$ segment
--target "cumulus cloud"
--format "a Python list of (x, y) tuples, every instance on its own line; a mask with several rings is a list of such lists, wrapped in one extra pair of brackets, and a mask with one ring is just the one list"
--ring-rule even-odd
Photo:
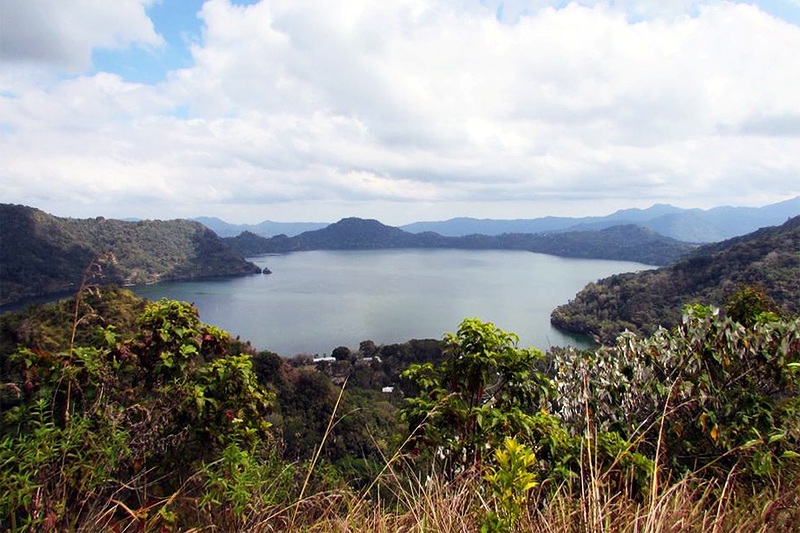
[(133, 43), (148, 46), (157, 46), (162, 43), (145, 11), (154, 0), (71, 0), (67, 2), (59, 0), (0, 0), (0, 60), (6, 62), (32, 62), (48, 64), (69, 71), (80, 71), (90, 66), (92, 49), (96, 47), (109, 48), (123, 48)]
[[(749, 5), (723, 2), (619, 0), (615, 2), (474, 1), (320, 2), (309, 0), (272, 0), (244, 6), (225, 0), (208, 0), (199, 13), (204, 31), (192, 48), (193, 64), (155, 85), (128, 83), (109, 72), (34, 83), (19, 82), (0, 96), (0, 155), (6, 163), (0, 192), (21, 202), (27, 197), (51, 202), (74, 197), (77, 204), (139, 202), (185, 209), (229, 204), (252, 221), (266, 216), (309, 219), (296, 206), (324, 205), (314, 213), (363, 214), (400, 222), (421, 214), (410, 202), (430, 207), (430, 215), (537, 216), (555, 212), (531, 212), (532, 206), (557, 209), (560, 202), (587, 207), (639, 205), (662, 201), (701, 206), (729, 203), (757, 205), (800, 193), (795, 181), (800, 169), (800, 102), (794, 89), (800, 85), (800, 28)], [(76, 44), (63, 32), (57, 39), (71, 43), (69, 64), (79, 64), (89, 47), (111, 42), (158, 42), (151, 26), (133, 24)], [(131, 11), (143, 14), (143, 2), (128, 2)], [(105, 12), (99, 3), (90, 19), (99, 21)]]

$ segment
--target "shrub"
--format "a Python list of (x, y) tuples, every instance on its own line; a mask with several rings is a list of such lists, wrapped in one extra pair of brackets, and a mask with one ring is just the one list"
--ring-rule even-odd
[(646, 339), (629, 333), (620, 336), (615, 347), (580, 354), (565, 352), (558, 356), (556, 384), (559, 394), (560, 411), (572, 430), (579, 433), (589, 423), (601, 429), (618, 431), (627, 439), (643, 439), (652, 455), (660, 445), (666, 462), (681, 471), (703, 469), (723, 475), (736, 467), (757, 478), (768, 478), (778, 466), (795, 466), (800, 443), (797, 420), (799, 406), (800, 379), (791, 369), (800, 356), (800, 319), (779, 319), (774, 313), (761, 313), (745, 324), (724, 316), (717, 308), (695, 305), (686, 308), (681, 324), (670, 332), (662, 328)]
[[(259, 453), (270, 438), (265, 417), (273, 398), (259, 387), (248, 355), (229, 353), (229, 337), (223, 330), (200, 323), (196, 309), (186, 303), (164, 300), (149, 304), (137, 321), (139, 330), (130, 338), (119, 336), (113, 328), (100, 329), (95, 345), (73, 346), (59, 352), (21, 348), (9, 358), (6, 388), (20, 391), (16, 404), (5, 410), (0, 421), (0, 475), (5, 485), (0, 497), (0, 516), (9, 517), (12, 531), (30, 528), (48, 531), (67, 529), (79, 521), (83, 510), (99, 502), (115, 500), (126, 509), (129, 520), (141, 518), (134, 510), (147, 505), (145, 496), (166, 496), (182, 488), (206, 464), (235, 449), (246, 455)], [(240, 494), (233, 490), (230, 502), (239, 507)]]
[(420, 392), (416, 397), (409, 398), (401, 414), (412, 432), (411, 445), (427, 452), (430, 459), (440, 464), (444, 471), (452, 475), (481, 463), (490, 451), (504, 440), (505, 435), (528, 434), (535, 424), (531, 414), (547, 406), (552, 392), (549, 378), (535, 371), (535, 365), (542, 357), (541, 351), (517, 348), (517, 337), (479, 319), (466, 319), (461, 324), (456, 334), (447, 334), (443, 340), (446, 361), (437, 366), (430, 363), (412, 365), (401, 375)]

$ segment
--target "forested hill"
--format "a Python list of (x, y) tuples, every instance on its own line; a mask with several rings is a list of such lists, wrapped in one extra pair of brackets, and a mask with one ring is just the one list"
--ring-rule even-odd
[(371, 220), (347, 218), (322, 229), (305, 232), (294, 237), (280, 235), (268, 239), (248, 232), (225, 240), (235, 249), (247, 256), (269, 253), (279, 253), (315, 250), (352, 250), (402, 248), (498, 249), (521, 250), (567, 257), (606, 259), (633, 261), (657, 265), (667, 264), (694, 249), (692, 245), (659, 235), (651, 230), (633, 225), (617, 226), (600, 231), (579, 231), (554, 234), (530, 234), (512, 233), (493, 236), (473, 235), (462, 237), (447, 237), (431, 232), (415, 234)]
[(685, 258), (665, 268), (637, 273), (616, 275), (588, 285), (570, 302), (555, 309), (551, 315), (551, 322), (559, 329), (593, 335), (608, 343), (624, 329), (650, 334), (658, 325), (671, 326), (678, 322), (683, 304), (692, 303), (711, 304), (721, 306), (729, 296), (743, 286), (751, 286), (763, 291), (787, 313), (800, 313), (800, 217), (794, 217), (781, 226), (764, 228), (748, 235), (701, 247)]
[(103, 266), (103, 282), (122, 284), (138, 284), (170, 280), (183, 280), (207, 277), (237, 275), (260, 272), (257, 266), (246, 261), (241, 254), (233, 250), (212, 231), (199, 223), (185, 220), (125, 222), (120, 220), (59, 218), (34, 208), (18, 205), (0, 204), (0, 305), (29, 298), (73, 290), (80, 284), (86, 267), (96, 258), (110, 252), (115, 260)]

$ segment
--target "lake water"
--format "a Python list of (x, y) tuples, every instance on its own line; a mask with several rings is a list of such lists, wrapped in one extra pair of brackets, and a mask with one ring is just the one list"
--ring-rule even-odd
[(268, 266), (274, 274), (191, 282), (167, 283), (134, 288), (134, 292), (151, 299), (163, 297), (195, 303), (203, 321), (216, 325), (253, 344), (259, 350), (266, 349), (288, 356), (304, 353), (326, 355), (339, 345), (356, 349), (361, 341), (369, 339), (378, 344), (403, 342), (413, 338), (441, 338), (444, 332), (455, 331), (464, 317), (477, 317), (519, 335), (521, 346), (532, 346), (545, 350), (551, 346), (587, 346), (586, 339), (566, 335), (551, 327), (549, 317), (551, 310), (570, 299), (589, 282), (616, 273), (643, 270), (651, 267), (639, 263), (599, 260), (571, 259), (517, 251), (426, 250), (348, 251), (317, 251), (249, 258), (261, 267)]

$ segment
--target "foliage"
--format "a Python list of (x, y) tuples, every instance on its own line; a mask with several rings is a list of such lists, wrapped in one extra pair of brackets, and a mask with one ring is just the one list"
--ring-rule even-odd
[[(65, 529), (96, 501), (113, 497), (128, 509), (141, 508), (143, 495), (166, 496), (178, 489), (206, 462), (213, 461), (227, 450), (238, 449), (247, 454), (257, 454), (271, 438), (264, 418), (273, 398), (259, 387), (248, 355), (231, 353), (228, 334), (199, 321), (196, 309), (185, 303), (164, 300), (147, 305), (136, 321), (135, 332), (129, 337), (120, 335), (113, 327), (100, 327), (92, 345), (76, 345), (57, 351), (21, 347), (9, 357), (2, 380), (6, 389), (14, 388), (20, 392), (6, 407), (0, 421), (0, 474), (7, 488), (0, 496), (0, 513), (9, 518), (14, 532), (28, 527), (48, 531)], [(238, 504), (235, 490), (230, 501)]]
[(225, 242), (199, 223), (185, 220), (132, 222), (99, 218), (82, 220), (54, 217), (39, 210), (19, 205), (0, 204), (0, 240), (0, 305), (40, 296), (77, 291), (76, 280), (80, 280), (85, 266), (102, 254), (113, 253), (117, 262), (104, 272), (104, 284), (138, 284), (205, 277), (261, 273), (260, 269), (229, 248)]
[(721, 315), (717, 308), (695, 305), (686, 308), (681, 325), (671, 331), (661, 328), (648, 338), (639, 338), (630, 332), (620, 336), (616, 346), (591, 353), (562, 352), (557, 358), (560, 411), (569, 425), (579, 431), (589, 423), (603, 430), (613, 430), (630, 439), (642, 439), (651, 455), (660, 447), (664, 462), (682, 471), (703, 468), (711, 475), (739, 468), (754, 478), (767, 478), (781, 468), (796, 467), (800, 443), (799, 407), (800, 381), (792, 369), (800, 356), (800, 318), (776, 320), (776, 315), (754, 306), (752, 314), (741, 323)]
[(750, 285), (743, 286), (729, 298), (724, 307), (725, 315), (729, 317), (730, 319), (747, 327), (751, 327), (758, 323), (771, 322), (777, 322), (780, 318), (780, 310), (764, 291), (757, 287)]
[[(377, 390), (348, 385), (343, 393), (338, 410), (334, 412), (340, 389), (336, 387), (325, 373), (312, 367), (296, 368), (285, 365), (272, 375), (267, 384), (276, 391), (276, 408), (269, 418), (282, 436), (282, 457), (288, 461), (305, 461), (313, 457), (326, 432), (331, 417), (336, 417), (330, 438), (325, 440), (320, 456), (327, 462), (339, 465), (351, 474), (350, 479), (355, 485), (370, 483), (370, 473), (379, 471), (384, 455), (394, 453), (392, 447), (400, 430), (394, 398)], [(360, 372), (369, 368), (361, 366), (354, 370)]]
[[(479, 319), (466, 319), (441, 341), (417, 341), (384, 347), (365, 340), (356, 353), (338, 349), (340, 361), (316, 366), (310, 358), (288, 362), (269, 352), (252, 354), (218, 328), (202, 323), (190, 304), (165, 300), (144, 305), (127, 292), (85, 286), (91, 290), (65, 303), (33, 309), (0, 321), (20, 346), (5, 357), (0, 378), (0, 480), (0, 531), (110, 530), (177, 531), (212, 526), (220, 531), (439, 530), (533, 531), (608, 530), (659, 531), (679, 520), (689, 530), (788, 530), (798, 519), (796, 482), (800, 473), (800, 320), (778, 312), (760, 291), (750, 288), (732, 296), (725, 310), (699, 305), (688, 306), (679, 325), (644, 338), (627, 332), (615, 345), (591, 351), (552, 350), (550, 362), (537, 350), (519, 348), (517, 337)], [(402, 386), (393, 395), (380, 392), (409, 363)], [(553, 378), (543, 374), (552, 365)]]
[[(243, 449), (237, 442), (230, 442), (215, 461), (204, 464), (201, 470), (205, 478), (200, 504), (212, 516), (216, 515), (215, 522), (219, 524), (225, 515), (237, 525), (242, 523), (248, 515), (266, 506), (284, 504), (290, 501), (297, 472), (293, 464), (280, 461), (276, 456), (260, 454), (253, 450)], [(219, 508), (224, 513), (218, 513)]]
[[(50, 352), (68, 351), (71, 341), (78, 345), (90, 345), (98, 341), (99, 326), (127, 335), (133, 334), (136, 324), (136, 318), (144, 310), (145, 302), (129, 291), (109, 286), (100, 291), (96, 290), (85, 292), (80, 296), (45, 304), (32, 305), (20, 311), (3, 314), (0, 318), (0, 371), (3, 371), (3, 365), (19, 346)], [(75, 318), (76, 303), (80, 318), (72, 331)]]
[(519, 519), (522, 512), (526, 505), (530, 493), (538, 484), (536, 470), (537, 459), (533, 451), (513, 438), (506, 438), (501, 447), (494, 449), (494, 464), (487, 467), (484, 477), (490, 488), (492, 496), (496, 502), (497, 510), (489, 513), (481, 531), (508, 531)]
[(3, 432), (0, 442), (0, 470), (4, 485), (0, 500), (0, 517), (6, 517), (12, 530), (36, 529), (53, 530), (66, 518), (77, 519), (74, 509), (80, 509), (94, 495), (107, 489), (113, 484), (114, 474), (130, 455), (126, 443), (129, 434), (112, 419), (75, 414), (68, 424), (57, 424), (53, 418), (51, 408), (44, 399), (40, 399), (21, 412), (8, 413), (9, 417), (25, 415), (24, 431), (17, 434)]
[(535, 426), (530, 414), (546, 407), (552, 394), (549, 380), (535, 369), (535, 365), (542, 357), (541, 351), (517, 348), (518, 337), (477, 319), (464, 319), (456, 334), (447, 334), (443, 341), (446, 360), (437, 367), (430, 363), (411, 366), (402, 376), (420, 391), (416, 397), (409, 398), (401, 413), (412, 432), (411, 444), (426, 449), (434, 461), (441, 463), (444, 471), (453, 474), (481, 463), (489, 451), (500, 443), (507, 434), (528, 434)]
[[(408, 445), (421, 454), (419, 463), (432, 462), (434, 470), (450, 477), (473, 470), (480, 472), (489, 465), (503, 447), (518, 444), (536, 454), (536, 475), (550, 486), (571, 485), (574, 480), (582, 480), (589, 472), (606, 477), (605, 483), (619, 485), (632, 482), (643, 488), (652, 469), (652, 462), (637, 452), (632, 445), (615, 433), (594, 431), (585, 435), (572, 435), (557, 414), (553, 414), (555, 388), (551, 380), (537, 369), (542, 365), (542, 354), (535, 350), (517, 348), (517, 337), (476, 319), (465, 319), (456, 334), (446, 334), (444, 342), (446, 359), (438, 367), (432, 364), (412, 365), (404, 375), (416, 388), (418, 395), (408, 398), (401, 414), (409, 425)], [(515, 439), (513, 444), (505, 441), (508, 437)]]

